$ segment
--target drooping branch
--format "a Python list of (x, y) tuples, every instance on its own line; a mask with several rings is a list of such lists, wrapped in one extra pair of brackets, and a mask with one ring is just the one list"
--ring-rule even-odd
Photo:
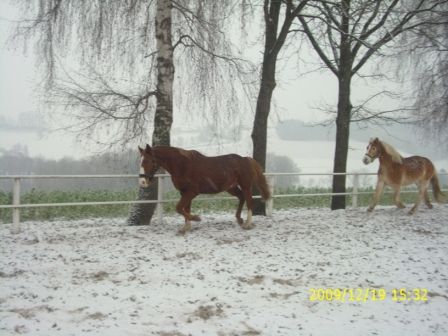
[[(111, 1), (95, 0), (88, 1), (68, 0), (17, 0), (24, 18), (18, 22), (16, 41), (23, 41), (28, 45), (34, 43), (42, 73), (46, 75), (46, 90), (54, 107), (57, 99), (72, 114), (86, 123), (89, 117), (95, 125), (100, 120), (129, 120), (134, 117), (149, 130), (152, 123), (155, 93), (157, 55), (154, 20), (156, 13), (156, 0)], [(192, 1), (186, 0), (164, 0), (172, 11), (172, 41), (178, 41), (173, 60), (179, 76), (175, 77), (173, 97), (175, 106), (182, 106), (182, 113), (196, 112), (212, 120), (238, 120), (239, 105), (248, 106), (252, 95), (247, 93), (254, 84), (254, 65), (243, 59), (227, 33), (239, 4), (235, 2), (212, 2), (205, 0)], [(71, 79), (64, 67), (71, 64)], [(227, 114), (221, 114), (225, 103)], [(91, 69), (102, 75), (98, 77)], [(176, 91), (176, 86), (183, 88)], [(55, 90), (52, 98), (51, 90)]]
[(72, 130), (81, 137), (86, 133), (92, 134), (97, 130), (101, 130), (106, 124), (112, 126), (115, 131), (110, 138), (110, 145), (120, 144), (124, 145), (130, 140), (144, 137), (150, 121), (150, 116), (154, 114), (155, 99), (158, 91), (148, 89), (139, 93), (128, 93), (117, 87), (113, 87), (104, 76), (92, 70), (91, 76), (79, 75), (76, 78), (66, 72), (64, 79), (59, 79), (55, 82), (52, 90), (48, 93), (47, 104), (61, 106), (70, 111), (70, 118), (73, 122)]
[(211, 50), (207, 48), (196, 40), (190, 35), (185, 34), (180, 36), (177, 42), (173, 44), (173, 49), (175, 49), (180, 45), (187, 48), (195, 47), (211, 57), (213, 59), (218, 59), (231, 64), (236, 68), (238, 72), (244, 73), (247, 71), (247, 67), (243, 65), (250, 65), (250, 62), (244, 59), (230, 55), (216, 53)]

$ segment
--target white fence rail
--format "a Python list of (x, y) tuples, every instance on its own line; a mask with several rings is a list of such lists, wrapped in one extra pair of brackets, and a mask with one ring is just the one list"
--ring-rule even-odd
[[(375, 173), (266, 173), (272, 197), (266, 204), (267, 215), (271, 217), (275, 198), (294, 197), (306, 197), (323, 196), (344, 195), (352, 197), (352, 207), (356, 208), (358, 205), (358, 195), (368, 194), (371, 192), (359, 192), (359, 176), (375, 176)], [(158, 196), (157, 200), (112, 201), (76, 202), (53, 203), (21, 204), (20, 197), (21, 181), (28, 179), (76, 179), (109, 178), (138, 179), (138, 175), (0, 175), (0, 180), (13, 180), (13, 191), (12, 204), (0, 204), (0, 209), (12, 209), (12, 219), (14, 226), (14, 231), (20, 232), (20, 209), (25, 208), (50, 207), (97, 205), (139, 204), (150, 203), (157, 203), (156, 216), (161, 223), (163, 216), (163, 204), (176, 201), (179, 199), (164, 199), (163, 180), (171, 175), (165, 174), (156, 174), (159, 183)], [(275, 181), (275, 177), (288, 176), (333, 176), (335, 175), (344, 175), (353, 177), (352, 184), (352, 191), (343, 193), (328, 193), (274, 194)], [(201, 200), (217, 200), (232, 199), (235, 197), (201, 197)], [(412, 190), (403, 190), (402, 193), (411, 192), (415, 192)], [(448, 173), (439, 173), (439, 175), (448, 175)]]

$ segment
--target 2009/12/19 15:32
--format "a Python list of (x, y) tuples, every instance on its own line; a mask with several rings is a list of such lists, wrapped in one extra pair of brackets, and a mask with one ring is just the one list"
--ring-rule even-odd
[(392, 289), (391, 293), (393, 302), (394, 301), (400, 302), (407, 301), (427, 301), (428, 299), (427, 295), (429, 291), (425, 288), (415, 288), (411, 290), (409, 290), (405, 288), (401, 288), (399, 289)]
[(417, 301), (428, 301), (428, 290), (425, 288), (415, 288), (411, 289), (403, 288), (394, 288), (389, 291), (383, 288), (310, 288), (309, 299), (311, 301), (329, 301), (352, 302), (383, 301), (389, 298), (396, 302)]

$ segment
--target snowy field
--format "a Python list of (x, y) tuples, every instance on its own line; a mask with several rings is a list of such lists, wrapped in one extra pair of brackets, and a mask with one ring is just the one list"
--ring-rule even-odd
[[(421, 207), (415, 216), (408, 216), (405, 211), (383, 206), (369, 215), (362, 209), (331, 212), (326, 209), (275, 211), (272, 219), (255, 217), (256, 228), (246, 232), (233, 222), (233, 214), (203, 214), (201, 223), (195, 223), (193, 232), (185, 236), (177, 236), (176, 232), (182, 223), (180, 216), (166, 217), (164, 225), (137, 227), (123, 226), (124, 219), (67, 221), (22, 224), (22, 233), (13, 235), (9, 224), (0, 226), (0, 335), (158, 335), (167, 336), (202, 335), (448, 335), (448, 205), (437, 205), (431, 210)], [(372, 297), (350, 300), (309, 300), (313, 289), (333, 288), (385, 290), (386, 299), (374, 301)], [(418, 293), (427, 300), (394, 302), (393, 288), (419, 289)]]

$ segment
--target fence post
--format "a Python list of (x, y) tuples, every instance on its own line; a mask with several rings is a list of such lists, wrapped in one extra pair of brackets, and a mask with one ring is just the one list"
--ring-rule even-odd
[(274, 194), (274, 183), (275, 177), (271, 175), (269, 175), (267, 179), (268, 181), (268, 185), (271, 196), (271, 197), (266, 203), (266, 214), (268, 217), (272, 217), (273, 210)]
[[(12, 208), (13, 233), (19, 233), (20, 231), (20, 208), (16, 207)], [(16, 177), (14, 178), (13, 189), (13, 205), (16, 206), (20, 205), (20, 178)]]
[(359, 180), (359, 176), (356, 172), (353, 176), (353, 181), (352, 200), (352, 206), (353, 208), (357, 208), (358, 206), (358, 194)]
[(164, 191), (163, 184), (164, 180), (163, 176), (158, 176), (158, 187), (157, 200), (157, 204), (156, 211), (159, 225), (160, 224), (162, 224), (163, 218), (163, 202), (162, 204)]

